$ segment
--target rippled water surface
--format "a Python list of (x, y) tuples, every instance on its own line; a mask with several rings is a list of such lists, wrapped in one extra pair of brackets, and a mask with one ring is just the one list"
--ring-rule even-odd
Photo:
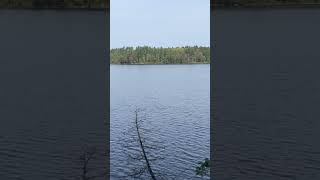
[[(82, 172), (82, 163), (78, 160), (84, 152), (83, 148), (87, 146), (97, 148), (101, 152), (105, 151), (107, 143), (107, 129), (104, 125), (104, 116), (105, 108), (104, 99), (106, 91), (103, 87), (105, 83), (104, 64), (105, 41), (103, 37), (106, 32), (103, 28), (105, 17), (104, 12), (85, 11), (23, 10), (0, 10), (0, 17), (1, 26), (0, 31), (0, 173), (0, 180), (47, 180), (78, 179)], [(97, 171), (103, 171), (107, 161), (106, 155), (102, 155), (98, 160), (94, 160), (89, 166), (94, 166)]]
[[(210, 88), (209, 65), (111, 65), (110, 69), (111, 79), (110, 87), (111, 89), (111, 127), (110, 131), (111, 137), (111, 179), (120, 179), (130, 170), (126, 163), (128, 155), (123, 150), (121, 142), (126, 136), (122, 134), (131, 126), (135, 116), (134, 112), (137, 108), (142, 109), (140, 115), (146, 118), (143, 124), (144, 128), (152, 130), (149, 134), (154, 139), (160, 142), (162, 147), (166, 147), (162, 155), (164, 159), (156, 160), (153, 165), (154, 169), (168, 179), (199, 179), (195, 175), (195, 167), (197, 162), (209, 156), (210, 137), (209, 133), (210, 127), (209, 112), (210, 106), (209, 102)], [(150, 153), (157, 153), (151, 150)]]
[(285, 180), (302, 179), (320, 179), (320, 145), (318, 137), (320, 137), (320, 116), (319, 112), (320, 102), (320, 53), (319, 49), (320, 41), (320, 26), (318, 22), (320, 18), (320, 9), (305, 9), (275, 9), (239, 10), (218, 10), (212, 18), (214, 25), (214, 38), (216, 45), (213, 56), (215, 60), (213, 64), (214, 85), (215, 89), (214, 99), (215, 103), (214, 137), (218, 137), (214, 141), (215, 152), (214, 175), (218, 179), (260, 179), (281, 179)]

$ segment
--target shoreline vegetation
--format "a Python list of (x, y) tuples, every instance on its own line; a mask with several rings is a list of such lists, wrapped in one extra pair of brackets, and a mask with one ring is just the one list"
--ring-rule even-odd
[(144, 65), (159, 64), (210, 64), (210, 47), (196, 46), (174, 47), (165, 47), (167, 48), (159, 47), (139, 46), (137, 47), (131, 47), (115, 48), (110, 50), (110, 54), (111, 60), (110, 64)]
[[(105, 0), (0, 0), (0, 8), (3, 9), (84, 9), (101, 10), (109, 8), (109, 3)], [(287, 8), (302, 7), (300, 8), (307, 7), (320, 7), (320, 0), (211, 0), (210, 3), (211, 8), (223, 9), (224, 8)]]
[(108, 8), (107, 4), (105, 0), (1, 0), (0, 3), (0, 8), (3, 9), (75, 9), (94, 10), (104, 10)]
[(320, 0), (211, 0), (211, 8), (213, 9), (218, 8), (216, 9), (231, 8), (297, 8), (316, 7), (320, 7)]

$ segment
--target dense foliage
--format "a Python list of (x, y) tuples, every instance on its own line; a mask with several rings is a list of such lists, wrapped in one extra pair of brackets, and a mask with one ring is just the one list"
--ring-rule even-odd
[(198, 162), (198, 166), (196, 166), (196, 175), (204, 176), (208, 176), (210, 173), (210, 161), (207, 157), (204, 161)]
[(111, 64), (181, 64), (204, 63), (210, 63), (210, 47), (201, 47), (195, 46), (191, 47), (189, 46), (183, 47), (161, 48), (163, 47), (158, 48), (154, 47), (142, 46), (144, 47), (135, 47), (137, 48), (129, 47), (125, 47), (121, 48), (111, 49)]
[(236, 7), (246, 6), (250, 7), (265, 6), (295, 6), (314, 5), (318, 5), (320, 4), (320, 0), (211, 0), (211, 4), (212, 6), (221, 7), (231, 7), (238, 6)]
[(0, 7), (3, 8), (100, 8), (104, 8), (106, 3), (105, 0), (0, 0)]

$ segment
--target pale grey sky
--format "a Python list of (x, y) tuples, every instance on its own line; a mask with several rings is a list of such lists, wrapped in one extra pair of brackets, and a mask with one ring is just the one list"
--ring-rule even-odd
[(117, 48), (127, 46), (141, 46), (145, 45), (152, 46), (161, 47), (191, 46), (195, 45), (202, 46), (210, 46), (210, 0), (111, 0), (110, 13), (110, 28), (111, 48)]

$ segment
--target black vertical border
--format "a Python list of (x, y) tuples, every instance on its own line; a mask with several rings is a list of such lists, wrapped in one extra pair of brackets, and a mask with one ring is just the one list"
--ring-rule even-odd
[(215, 113), (215, 97), (214, 99), (215, 93), (215, 86), (214, 82), (215, 72), (215, 68), (214, 49), (215, 45), (214, 40), (214, 13), (214, 4), (215, 0), (210, 0), (210, 165), (211, 163), (210, 170), (210, 179), (213, 179), (214, 174), (214, 168), (215, 164), (214, 157), (215, 152), (214, 143), (217, 136), (216, 135), (214, 125), (216, 120)]
[(105, 0), (105, 13), (106, 19), (104, 23), (102, 24), (105, 24), (104, 29), (106, 30), (104, 40), (105, 38), (105, 57), (104, 61), (105, 67), (105, 86), (104, 84), (105, 90), (105, 98), (104, 96), (105, 102), (105, 116), (104, 114), (105, 119), (104, 119), (106, 126), (107, 135), (106, 139), (107, 149), (106, 156), (107, 170), (106, 168), (107, 174), (107, 179), (110, 179), (110, 0)]

